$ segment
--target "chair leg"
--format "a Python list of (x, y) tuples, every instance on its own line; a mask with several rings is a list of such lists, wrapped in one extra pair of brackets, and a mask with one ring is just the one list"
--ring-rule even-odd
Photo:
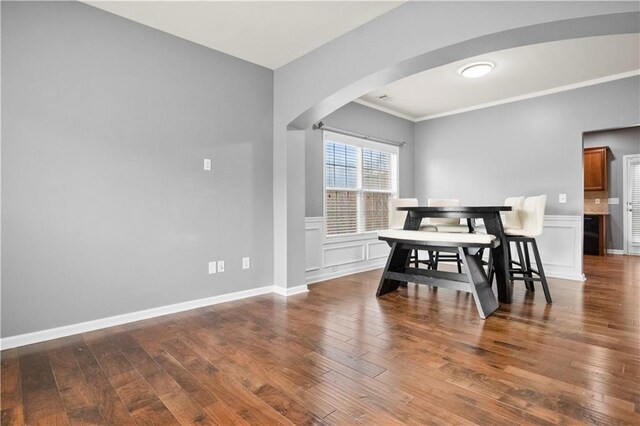
[[(528, 241), (524, 241), (523, 244), (523, 248), (525, 257), (525, 261), (527, 273), (526, 276), (530, 278), (533, 279), (532, 267), (531, 266), (530, 255), (529, 250)], [(531, 292), (535, 292), (535, 288), (533, 280), (529, 281), (529, 289)]]
[(419, 253), (417, 249), (415, 249), (413, 250), (414, 262), (414, 266), (415, 268), (419, 268)]
[(433, 251), (428, 251), (429, 263), (429, 269), (435, 269), (434, 266), (434, 255)]
[(435, 258), (434, 262), (433, 269), (436, 270), (438, 269), (439, 257), (439, 253), (437, 250), (435, 253)]
[(462, 264), (461, 259), (459, 254), (456, 254), (456, 258), (457, 270), (459, 274), (462, 273), (461, 262)]
[[(511, 269), (512, 267), (512, 259), (513, 259), (511, 246), (511, 242), (507, 240), (507, 248), (506, 246), (508, 257), (508, 269)], [(510, 280), (513, 281), (512, 277), (510, 275)]]
[(531, 241), (536, 263), (541, 282), (547, 303), (550, 304), (552, 303), (552, 300), (548, 286), (542, 263), (540, 257), (538, 248), (535, 238)]
[[(525, 258), (519, 241), (516, 241), (516, 245), (518, 257), (520, 265), (520, 269), (522, 270), (523, 277), (526, 278), (528, 277), (528, 275)], [(532, 285), (531, 281), (526, 281), (526, 279), (525, 280), (525, 286), (528, 291), (531, 291)]]

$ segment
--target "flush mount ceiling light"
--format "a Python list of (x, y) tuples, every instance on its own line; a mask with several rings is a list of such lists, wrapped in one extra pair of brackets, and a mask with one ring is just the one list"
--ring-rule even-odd
[(477, 78), (485, 75), (494, 69), (495, 65), (491, 62), (488, 62), (477, 62), (465, 65), (458, 70), (458, 73), (463, 76), (469, 78)]

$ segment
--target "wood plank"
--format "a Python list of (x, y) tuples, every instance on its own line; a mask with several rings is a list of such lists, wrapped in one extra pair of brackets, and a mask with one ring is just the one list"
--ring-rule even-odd
[(58, 391), (49, 359), (45, 353), (28, 353), (24, 356), (20, 357), (20, 380), (22, 387), (22, 395), (24, 407), (24, 421), (28, 424), (70, 424), (66, 415), (60, 394)]
[(64, 347), (49, 353), (49, 355), (58, 390), (61, 396), (64, 407), (69, 419), (72, 424), (104, 424), (105, 422), (101, 415), (100, 410), (93, 400), (87, 383), (74, 355), (73, 350), (69, 347)]
[(24, 414), (23, 409), (20, 368), (18, 349), (12, 349), (1, 352), (0, 387), (0, 399), (1, 403), (0, 418), (1, 425), (20, 425), (24, 423)]
[(88, 347), (84, 343), (80, 343), (74, 346), (74, 354), (88, 385), (88, 391), (92, 399), (98, 407), (103, 418), (106, 422), (121, 425), (135, 425), (136, 423), (123, 403)]

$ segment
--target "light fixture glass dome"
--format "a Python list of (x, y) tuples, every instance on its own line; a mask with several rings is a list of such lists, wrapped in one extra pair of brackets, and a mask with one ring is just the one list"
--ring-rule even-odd
[(469, 78), (477, 78), (485, 75), (494, 69), (495, 65), (493, 63), (484, 61), (485, 62), (477, 62), (465, 65), (458, 70), (458, 73), (463, 76)]

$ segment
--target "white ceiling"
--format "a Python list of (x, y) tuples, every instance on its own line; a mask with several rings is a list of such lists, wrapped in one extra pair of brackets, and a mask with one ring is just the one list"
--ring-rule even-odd
[(402, 4), (403, 1), (196, 1), (173, 0), (169, 1), (85, 1), (85, 3), (165, 32), (268, 68), (275, 69), (305, 54)]
[[(585, 38), (546, 43), (494, 52), (449, 64), (404, 78), (361, 97), (357, 102), (415, 121), (423, 120), (545, 94), (598, 83), (637, 74), (640, 67), (640, 34), (626, 34)], [(472, 79), (462, 77), (456, 72), (462, 65), (478, 61), (489, 61), (496, 64), (495, 69), (483, 77)], [(392, 99), (386, 102), (377, 98), (382, 95), (387, 95)]]

